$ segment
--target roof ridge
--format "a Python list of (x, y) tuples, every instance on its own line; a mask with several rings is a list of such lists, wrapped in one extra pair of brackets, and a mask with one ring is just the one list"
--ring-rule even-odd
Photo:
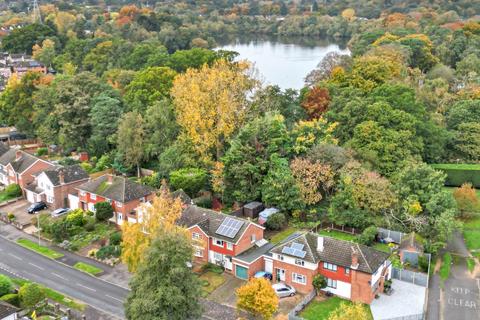
[(360, 247), (358, 243), (356, 243), (358, 249), (360, 253), (368, 268), (372, 273), (373, 271), (363, 253), (363, 252)]

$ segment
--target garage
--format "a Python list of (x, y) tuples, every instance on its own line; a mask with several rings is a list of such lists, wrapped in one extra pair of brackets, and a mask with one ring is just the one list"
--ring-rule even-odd
[(27, 190), (26, 195), (27, 193), (27, 201), (31, 203), (34, 203), (35, 201), (35, 194), (32, 192)]
[(239, 278), (243, 279), (248, 280), (248, 268), (238, 265), (236, 265), (236, 276)]

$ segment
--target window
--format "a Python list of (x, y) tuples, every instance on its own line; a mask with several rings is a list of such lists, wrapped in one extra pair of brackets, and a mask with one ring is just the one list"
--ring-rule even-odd
[(51, 190), (51, 186), (50, 185), (46, 185), (46, 189), (49, 190)]
[(217, 246), (224, 247), (224, 241), (214, 238), (214, 239), (213, 243)]
[(216, 252), (214, 252), (214, 260), (218, 262), (222, 262), (223, 258), (223, 255)]
[(44, 188), (43, 182), (40, 182), (39, 186), (41, 187), (39, 188)]
[(88, 210), (92, 212), (95, 212), (95, 208), (93, 203), (88, 203)]
[(140, 198), (140, 202), (142, 202), (142, 203), (146, 201), (146, 199), (147, 198), (144, 197)]
[(295, 264), (297, 265), (304, 266), (304, 261), (300, 259), (295, 259)]
[(345, 274), (350, 274), (350, 268), (345, 268)]
[(233, 244), (229, 242), (227, 242), (227, 249), (229, 250), (233, 250)]
[(256, 236), (257, 235), (253, 234), (251, 236), (251, 243), (254, 243), (256, 240)]
[(106, 199), (106, 203), (107, 201), (110, 205), (112, 202), (112, 200), (110, 199)]
[(204, 248), (196, 247), (194, 249), (194, 256), (199, 257), (203, 257), (203, 249)]
[(91, 194), (90, 197), (92, 200), (96, 200), (96, 194)]
[(337, 288), (337, 280), (334, 280), (327, 278), (327, 287), (335, 289)]
[(201, 234), (197, 233), (193, 232), (195, 233), (192, 233), (192, 239), (197, 240), (198, 240), (202, 238)]
[(81, 191), (79, 192), (80, 196), (85, 196), (86, 194), (86, 192), (85, 191)]
[(306, 284), (306, 276), (300, 274), (294, 273), (292, 273), (292, 281), (296, 283), (302, 284)]
[(325, 262), (324, 263), (324, 269), (327, 269), (333, 271), (337, 271), (337, 265)]
[(122, 221), (123, 218), (122, 213), (117, 213), (118, 219), (118, 221)]
[(54, 199), (53, 197), (49, 196), (47, 196), (47, 202), (49, 203), (53, 203)]
[(115, 204), (115, 206), (120, 208), (124, 205), (120, 202), (116, 201)]
[(283, 255), (278, 254), (277, 257), (278, 260), (283, 261), (284, 261), (284, 259)]

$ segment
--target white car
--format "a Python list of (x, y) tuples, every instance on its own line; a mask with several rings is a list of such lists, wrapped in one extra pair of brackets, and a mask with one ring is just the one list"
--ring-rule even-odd
[(51, 216), (54, 217), (58, 217), (65, 214), (69, 212), (71, 210), (68, 208), (61, 208), (57, 209), (51, 212)]
[(284, 283), (275, 283), (277, 284), (273, 284), (272, 287), (279, 298), (286, 297), (290, 297), (295, 295), (296, 293), (296, 289)]

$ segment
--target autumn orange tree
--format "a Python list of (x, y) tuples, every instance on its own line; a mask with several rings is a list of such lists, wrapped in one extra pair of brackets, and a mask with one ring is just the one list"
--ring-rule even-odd
[(253, 87), (255, 83), (246, 73), (250, 65), (242, 62), (233, 64), (220, 59), (211, 66), (205, 65), (200, 69), (189, 69), (184, 74), (178, 75), (174, 81), (171, 92), (174, 102), (178, 123), (182, 128), (182, 137), (190, 141), (204, 163), (211, 164), (214, 159), (219, 160), (222, 154), (225, 143), (238, 128), (242, 125), (246, 110), (247, 94)]
[(480, 201), (477, 196), (475, 188), (473, 188), (472, 184), (468, 183), (464, 183), (461, 187), (454, 190), (453, 195), (457, 203), (457, 206), (461, 217), (466, 219), (479, 214), (480, 210)]
[(237, 298), (237, 307), (250, 312), (264, 319), (271, 319), (273, 315), (277, 310), (279, 301), (277, 296), (269, 281), (263, 278), (251, 278), (246, 284), (236, 290)]
[(139, 211), (137, 223), (131, 223), (126, 221), (122, 226), (123, 237), (121, 261), (127, 264), (129, 271), (135, 272), (139, 265), (143, 261), (145, 250), (149, 247), (151, 242), (159, 232), (166, 232), (178, 229), (175, 223), (179, 218), (182, 212), (182, 204), (179, 198), (173, 199), (167, 188), (163, 188), (159, 195), (155, 197), (151, 203), (143, 205)]
[(329, 90), (325, 88), (315, 87), (308, 91), (303, 100), (301, 105), (305, 110), (311, 119), (314, 118), (318, 118), (324, 114), (327, 110), (330, 102)]

